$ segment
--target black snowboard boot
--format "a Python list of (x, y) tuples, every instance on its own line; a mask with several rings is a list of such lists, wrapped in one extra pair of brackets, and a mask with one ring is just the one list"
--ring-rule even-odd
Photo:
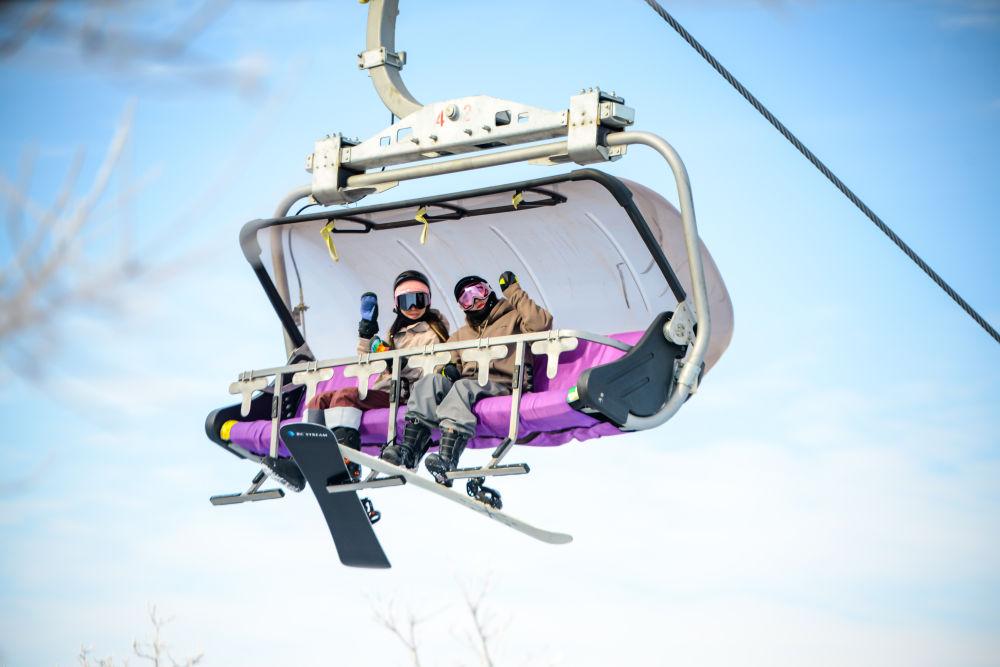
[[(348, 427), (339, 426), (333, 428), (332, 431), (337, 440), (338, 444), (356, 450), (361, 450), (361, 443), (360, 434), (358, 430)], [(361, 466), (345, 457), (344, 461), (352, 481), (359, 481), (361, 476)]]
[[(332, 431), (337, 440), (338, 444), (356, 450), (360, 451), (361, 447), (360, 432), (354, 428), (339, 426), (341, 427), (334, 427)], [(375, 509), (373, 503), (369, 498), (365, 497), (360, 499), (369, 519), (372, 524), (376, 523), (381, 517), (381, 513)], [(350, 476), (351, 481), (360, 483), (362, 470), (360, 465), (349, 460), (349, 458), (345, 457), (345, 465)]]
[(456, 469), (459, 458), (463, 452), (469, 437), (457, 431), (447, 429), (442, 431), (438, 452), (427, 457), (425, 464), (426, 468), (434, 477), (437, 482), (452, 487), (452, 481), (446, 477), (445, 473)]
[(278, 458), (266, 456), (259, 461), (268, 475), (284, 486), (295, 492), (301, 492), (305, 487), (305, 480), (303, 474), (293, 460), (289, 458)]
[(382, 459), (391, 464), (415, 470), (419, 462), (430, 446), (430, 429), (424, 424), (414, 419), (407, 419), (401, 444), (395, 444), (385, 447), (381, 455)]

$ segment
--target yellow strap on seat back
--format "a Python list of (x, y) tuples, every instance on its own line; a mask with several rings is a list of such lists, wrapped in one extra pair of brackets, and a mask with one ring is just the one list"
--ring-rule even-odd
[(429, 223), (426, 218), (427, 208), (424, 205), (417, 210), (415, 217), (416, 221), (423, 223), (423, 227), (420, 238), (420, 242), (422, 245), (426, 243), (428, 237), (429, 227)]
[(332, 233), (335, 228), (335, 220), (330, 222), (321, 229), (321, 234), (326, 244), (329, 253), (334, 262), (339, 262), (339, 257), (336, 247), (334, 243)]

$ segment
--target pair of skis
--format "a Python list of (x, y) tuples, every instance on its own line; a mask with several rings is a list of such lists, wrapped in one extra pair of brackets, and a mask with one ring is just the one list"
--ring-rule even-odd
[(568, 534), (543, 530), (505, 513), (488, 504), (421, 476), (410, 470), (398, 467), (359, 451), (340, 446), (332, 432), (324, 426), (308, 423), (282, 426), (281, 436), (314, 493), (326, 520), (342, 564), (355, 567), (388, 568), (390, 564), (373, 530), (368, 512), (357, 495), (356, 485), (352, 480), (344, 462), (345, 457), (385, 476), (366, 481), (362, 488), (410, 485), (426, 490), (477, 512), (531, 537), (550, 544), (564, 544), (573, 540)]

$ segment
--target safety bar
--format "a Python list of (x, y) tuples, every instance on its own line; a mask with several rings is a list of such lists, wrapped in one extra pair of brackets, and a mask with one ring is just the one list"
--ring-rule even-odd
[[(311, 399), (319, 381), (332, 377), (328, 369), (350, 366), (356, 367), (359, 387), (367, 388), (370, 376), (385, 368), (388, 360), (393, 359), (390, 390), (390, 415), (386, 443), (392, 443), (395, 438), (399, 405), (401, 361), (406, 358), (425, 355), (430, 358), (428, 372), (448, 362), (450, 355), (435, 359), (438, 354), (461, 350), (514, 345), (515, 365), (509, 430), (503, 444), (495, 450), (487, 467), (495, 469), (518, 438), (519, 408), (524, 389), (525, 345), (536, 342), (587, 340), (627, 352), (633, 346), (607, 336), (571, 329), (559, 329), (541, 332), (492, 337), (475, 340), (433, 344), (420, 347), (365, 354), (354, 357), (297, 363), (285, 366), (241, 372), (237, 381), (230, 385), (230, 394), (243, 393), (243, 405), (249, 405), (250, 396), (260, 389), (260, 379), (292, 375), (292, 384), (301, 384), (308, 387), (305, 401)], [(269, 455), (277, 457), (278, 441), (277, 435), (281, 418), (280, 404), (284, 386), (276, 381), (272, 401), (273, 405), (271, 417), (272, 425)], [(549, 354), (558, 354), (569, 349), (550, 345)]]
[(626, 352), (631, 349), (631, 345), (607, 336), (574, 329), (559, 329), (549, 331), (483, 338), (469, 341), (460, 341), (448, 343), (436, 343), (419, 347), (407, 348), (376, 353), (367, 353), (352, 357), (303, 362), (277, 367), (246, 371), (239, 374), (239, 381), (270, 377), (280, 374), (296, 373), (302, 371), (313, 371), (381, 360), (395, 360), (400, 358), (498, 345), (508, 345), (523, 341), (527, 343), (548, 340), (552, 338), (576, 338), (597, 343)]

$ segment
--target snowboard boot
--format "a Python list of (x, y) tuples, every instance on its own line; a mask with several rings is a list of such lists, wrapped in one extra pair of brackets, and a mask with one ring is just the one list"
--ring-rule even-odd
[[(361, 445), (360, 434), (358, 430), (348, 427), (339, 426), (333, 428), (332, 431), (339, 445), (342, 445), (355, 450), (361, 450)], [(344, 461), (352, 481), (360, 481), (361, 473), (361, 466), (353, 462), (345, 456)]]
[(430, 445), (430, 429), (424, 424), (414, 419), (407, 419), (401, 444), (395, 444), (385, 447), (380, 458), (393, 465), (415, 470), (420, 460), (427, 451)]
[[(348, 427), (339, 426), (333, 428), (332, 431), (339, 444), (355, 450), (361, 450), (361, 445), (360, 434), (358, 430)], [(381, 517), (381, 513), (375, 509), (372, 502), (368, 497), (359, 498), (368, 516), (370, 523), (375, 524)], [(360, 465), (351, 461), (345, 456), (344, 462), (352, 482), (360, 482), (361, 478), (362, 470)]]
[(305, 487), (305, 479), (301, 471), (291, 458), (278, 458), (266, 456), (260, 460), (260, 463), (268, 475), (284, 486), (295, 492), (301, 492)]
[(457, 468), (459, 458), (463, 452), (469, 438), (466, 434), (446, 428), (442, 432), (438, 452), (427, 457), (425, 465), (436, 481), (449, 487), (452, 486), (452, 480), (448, 479), (445, 474)]

